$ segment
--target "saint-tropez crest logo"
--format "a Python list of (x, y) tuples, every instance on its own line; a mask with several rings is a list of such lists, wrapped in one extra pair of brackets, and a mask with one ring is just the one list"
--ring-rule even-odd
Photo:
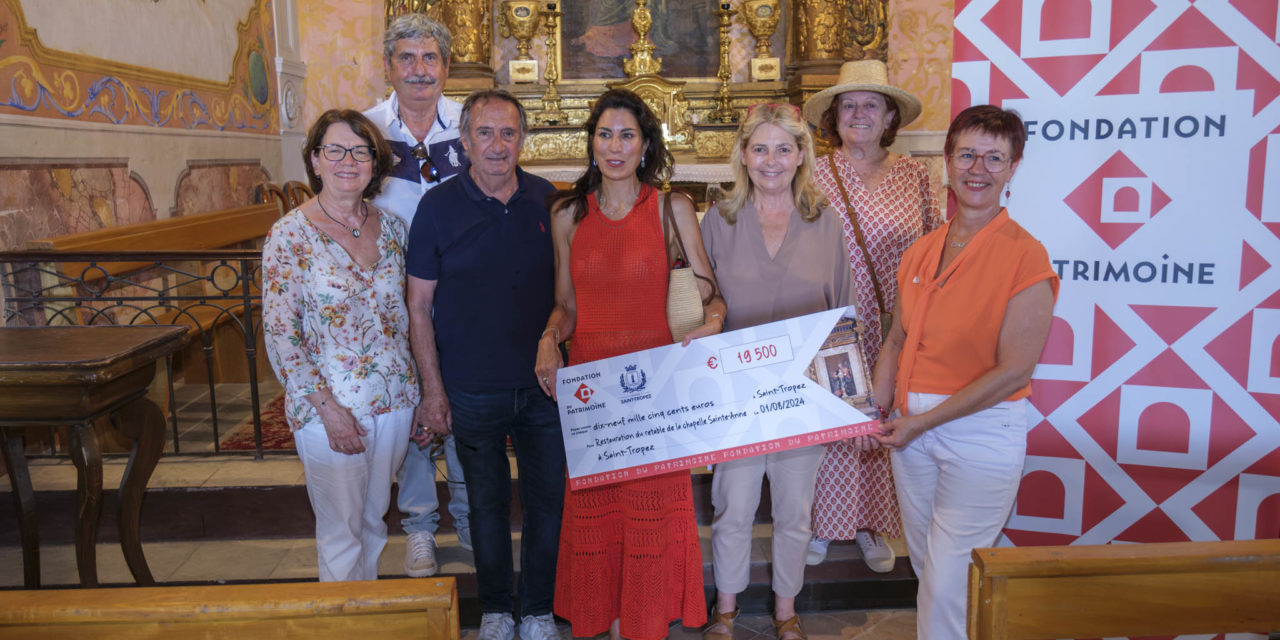
[(628, 393), (634, 393), (644, 390), (647, 380), (645, 372), (636, 365), (628, 365), (618, 379), (623, 390)]

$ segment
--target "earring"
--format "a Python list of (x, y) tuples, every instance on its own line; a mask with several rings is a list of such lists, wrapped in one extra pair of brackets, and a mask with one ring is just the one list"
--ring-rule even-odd
[(1006, 183), (1005, 196), (1006, 200), (1011, 199), (1011, 180)]
[(644, 168), (646, 164), (646, 157), (642, 155), (642, 156), (639, 167)]
[(597, 165), (596, 160), (593, 158), (592, 158), (590, 163), (592, 167), (596, 167)]

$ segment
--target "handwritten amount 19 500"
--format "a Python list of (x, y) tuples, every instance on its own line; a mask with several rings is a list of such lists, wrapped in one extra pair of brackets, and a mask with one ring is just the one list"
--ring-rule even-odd
[(789, 336), (783, 335), (777, 337), (736, 346), (721, 350), (720, 359), (724, 364), (724, 373), (731, 373), (762, 366), (766, 366), (789, 361), (793, 359), (793, 354)]

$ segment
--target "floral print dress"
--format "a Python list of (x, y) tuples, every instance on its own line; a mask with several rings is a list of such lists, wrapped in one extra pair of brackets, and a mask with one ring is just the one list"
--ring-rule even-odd
[(409, 317), (405, 300), (405, 248), (407, 233), (404, 223), (393, 215), (380, 215), (379, 261), (367, 269), (350, 257), (342, 246), (320, 230), (298, 210), (291, 211), (274, 224), (263, 248), (263, 317), (265, 341), (270, 363), (286, 391), (285, 411), (290, 428), (295, 431), (317, 416), (306, 396), (327, 387), (342, 406), (348, 407), (358, 420), (416, 406), (420, 398), (417, 371), (409, 346)]

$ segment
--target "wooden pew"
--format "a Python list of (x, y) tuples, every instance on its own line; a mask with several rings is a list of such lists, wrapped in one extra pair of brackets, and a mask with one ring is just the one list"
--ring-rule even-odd
[(255, 204), (270, 203), (274, 203), (278, 202), (281, 209), (282, 214), (286, 212), (288, 207), (288, 199), (286, 194), (282, 187), (274, 183), (268, 182), (262, 182), (255, 185), (253, 199)]
[(366, 638), (426, 638), (438, 640), (459, 639), (458, 599), (454, 577), (437, 577), (422, 579), (394, 579), (362, 582), (304, 583), (96, 589), (0, 591), (0, 639), (38, 637), (51, 639), (146, 638), (273, 638), (296, 637), (311, 640), (362, 640)]
[[(283, 212), (279, 203), (264, 203), (206, 213), (189, 215), (29, 241), (26, 247), (31, 250), (51, 250), (72, 252), (117, 251), (170, 251), (226, 248), (263, 237)], [(146, 266), (138, 263), (102, 263), (102, 267), (106, 275), (116, 275)], [(78, 275), (88, 264), (72, 263), (64, 265), (65, 273)]]
[[(28, 242), (27, 248), (33, 250), (85, 253), (124, 251), (146, 251), (161, 252), (231, 248), (254, 243), (264, 237), (284, 210), (283, 202), (269, 202), (205, 213), (189, 215), (48, 238)], [(223, 300), (181, 311), (173, 310), (122, 321), (185, 325), (188, 329), (189, 344), (183, 355), (184, 375), (189, 383), (206, 382), (208, 377), (203, 349), (194, 338), (206, 332), (214, 345), (213, 371), (216, 380), (246, 382), (247, 376), (242, 332), (224, 325), (243, 314), (243, 310), (238, 302)], [(60, 271), (69, 278), (84, 277), (86, 284), (149, 267), (145, 262), (100, 262), (91, 270), (89, 263), (68, 262), (59, 264)], [(190, 295), (224, 295), (208, 284), (204, 290), (184, 291)], [(258, 368), (265, 371), (265, 356)]]
[(999, 548), (975, 549), (969, 575), (968, 608), (968, 635), (971, 640), (1119, 637), (1246, 632), (1264, 633), (1280, 630), (1280, 539), (1236, 541)]
[(298, 181), (288, 181), (283, 185), (283, 189), (286, 195), (289, 209), (293, 209), (299, 207), (306, 201), (315, 196), (309, 185), (309, 184)]

